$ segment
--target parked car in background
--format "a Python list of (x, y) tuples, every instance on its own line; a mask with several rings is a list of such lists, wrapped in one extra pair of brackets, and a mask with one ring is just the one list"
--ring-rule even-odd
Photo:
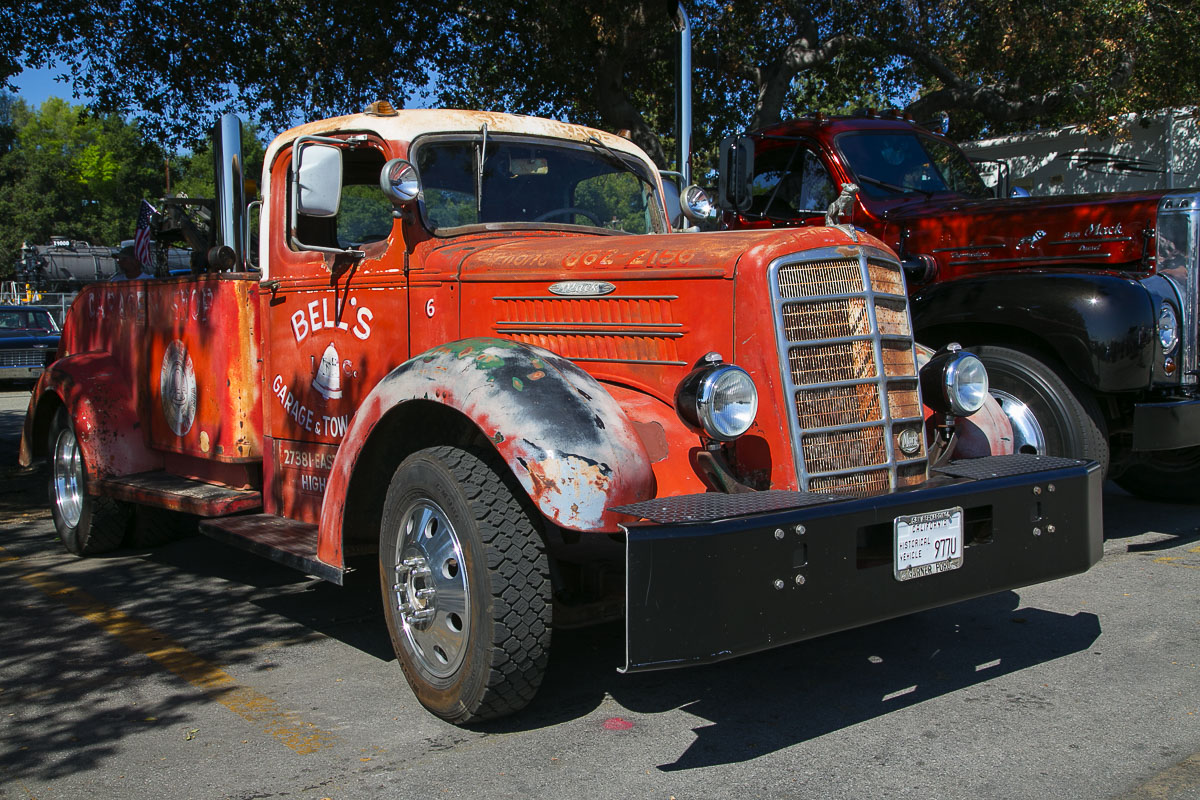
[(41, 374), (46, 364), (54, 360), (60, 337), (60, 330), (49, 311), (43, 308), (17, 305), (0, 305), (0, 381), (35, 379)]

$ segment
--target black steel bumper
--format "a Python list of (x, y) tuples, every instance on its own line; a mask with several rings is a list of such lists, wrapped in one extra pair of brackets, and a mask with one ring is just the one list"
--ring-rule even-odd
[(1200, 398), (1167, 402), (1136, 404), (1134, 408), (1133, 447), (1134, 451), (1151, 451), (1175, 449), (1200, 445)]
[[(1017, 454), (957, 462), (935, 471), (932, 480), (918, 489), (869, 498), (850, 499), (796, 492), (766, 492), (737, 495), (710, 494), (660, 499), (624, 507), (620, 510), (648, 521), (627, 525), (627, 658), (625, 672), (713, 662), (992, 593), (1083, 572), (1102, 558), (1101, 472), (1097, 463)], [(902, 581), (893, 572), (893, 522), (897, 516), (958, 507), (964, 510), (964, 557), (960, 568)]]

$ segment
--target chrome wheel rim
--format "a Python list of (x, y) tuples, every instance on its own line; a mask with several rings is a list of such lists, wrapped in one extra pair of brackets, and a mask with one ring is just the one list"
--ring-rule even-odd
[(71, 528), (77, 527), (81, 517), (83, 496), (83, 479), (84, 475), (82, 455), (76, 438), (71, 430), (65, 429), (59, 432), (55, 445), (53, 464), (54, 503), (62, 520)]
[(1010, 422), (1013, 432), (1013, 452), (1018, 453), (1035, 453), (1041, 455), (1046, 454), (1046, 439), (1041, 425), (1027, 404), (1008, 392), (992, 389), (990, 393), (1000, 406), (1001, 410)]
[(422, 499), (413, 503), (402, 516), (393, 562), (392, 602), (405, 644), (422, 668), (435, 677), (446, 678), (452, 675), (463, 662), (470, 633), (470, 596), (461, 544), (453, 525), (444, 511), (432, 500)]

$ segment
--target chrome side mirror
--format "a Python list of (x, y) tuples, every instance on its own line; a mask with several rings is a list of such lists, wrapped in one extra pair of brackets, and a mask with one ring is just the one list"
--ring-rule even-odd
[(387, 162), (381, 170), (380, 179), (380, 186), (385, 195), (395, 204), (403, 206), (411, 203), (417, 199), (421, 190), (419, 175), (414, 165), (405, 159), (396, 158)]
[(301, 148), (298, 143), (298, 163), (296, 177), (296, 210), (300, 215), (324, 218), (337, 216), (339, 210), (342, 180), (342, 155), (340, 147), (323, 144), (310, 144)]

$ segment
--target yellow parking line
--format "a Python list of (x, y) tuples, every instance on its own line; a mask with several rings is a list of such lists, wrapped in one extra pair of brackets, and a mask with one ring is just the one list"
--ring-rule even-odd
[[(1181, 563), (1185, 557), (1177, 556), (1161, 556), (1154, 559), (1152, 562), (1191, 569), (1200, 569), (1200, 564), (1188, 563)], [(1200, 546), (1188, 548), (1187, 553), (1196, 554), (1200, 554)]]
[(1196, 753), (1154, 776), (1150, 780), (1118, 797), (1113, 800), (1164, 800), (1183, 796), (1200, 785), (1200, 753)]
[(190, 652), (180, 644), (118, 610), (104, 605), (81, 590), (52, 578), (44, 572), (21, 576), (23, 580), (97, 626), (135, 652), (141, 653), (194, 686), (212, 694), (218, 703), (265, 731), (299, 754), (306, 754), (333, 745), (334, 735), (299, 719), (296, 715), (283, 711), (273, 699), (237, 683), (232, 676), (214, 664)]

